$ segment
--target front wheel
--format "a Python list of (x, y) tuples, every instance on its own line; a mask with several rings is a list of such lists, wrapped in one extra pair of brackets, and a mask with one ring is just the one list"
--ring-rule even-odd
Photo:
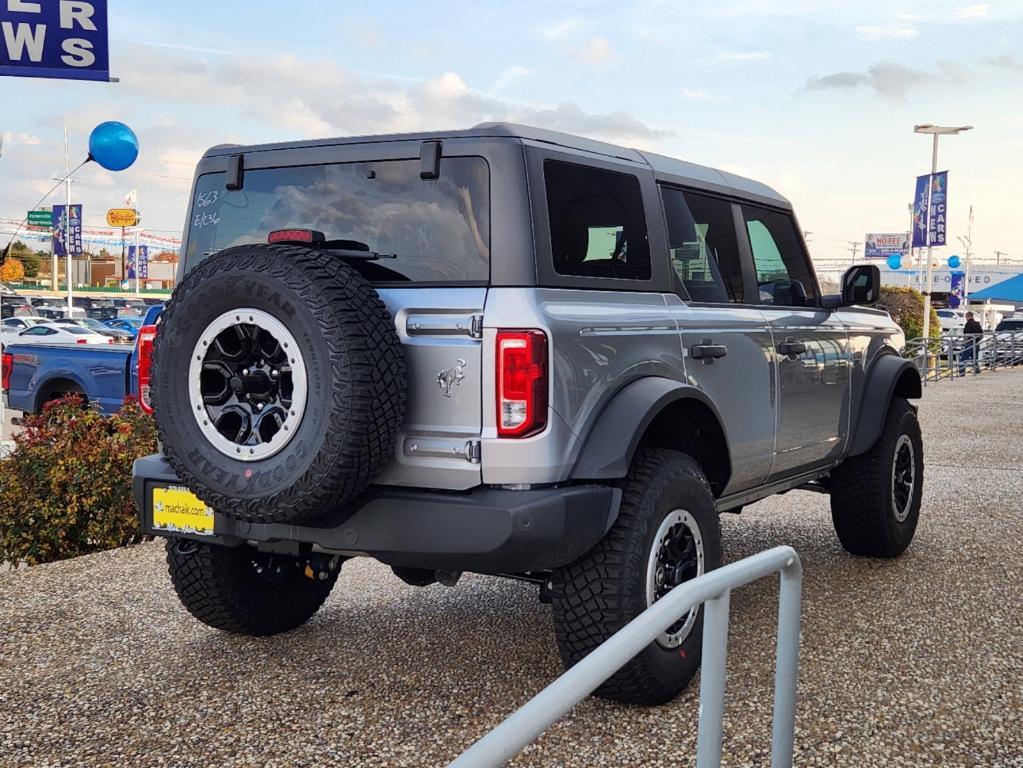
[(895, 397), (890, 404), (880, 438), (867, 453), (847, 459), (831, 473), (831, 504), (833, 523), (840, 542), (847, 551), (855, 555), (892, 558), (901, 554), (911, 543), (918, 523), (921, 504), (924, 466), (922, 436), (915, 409), (903, 398)]
[(303, 624), (318, 610), (329, 594), (338, 576), (338, 567), (313, 570), (303, 558), (260, 551), (246, 545), (231, 547), (207, 544), (185, 539), (168, 539), (167, 544), (167, 561), (172, 582), (182, 604), (195, 618), (216, 629), (252, 636), (265, 636), (286, 632)]
[[(702, 469), (691, 457), (674, 451), (641, 449), (637, 453), (625, 483), (621, 509), (614, 525), (601, 541), (581, 559), (554, 572), (551, 594), (556, 637), (565, 667), (571, 667), (676, 586), (718, 567), (721, 562), (720, 528), (714, 498)], [(597, 696), (634, 704), (653, 705), (670, 701), (682, 691), (698, 670), (702, 651), (702, 606), (684, 615), (598, 689)]]

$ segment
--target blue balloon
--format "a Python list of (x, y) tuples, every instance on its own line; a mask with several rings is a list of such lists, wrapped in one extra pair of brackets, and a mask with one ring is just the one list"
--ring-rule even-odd
[(958, 268), (961, 264), (961, 260), (959, 256), (954, 255), (948, 258), (948, 266), (952, 269)]
[(896, 270), (900, 269), (902, 265), (902, 258), (900, 254), (895, 253), (890, 255), (887, 260), (887, 264), (891, 269)]
[(89, 139), (89, 157), (105, 169), (112, 171), (119, 171), (130, 167), (135, 161), (138, 155), (139, 147), (137, 136), (127, 125), (116, 121), (109, 121), (100, 124), (93, 129)]

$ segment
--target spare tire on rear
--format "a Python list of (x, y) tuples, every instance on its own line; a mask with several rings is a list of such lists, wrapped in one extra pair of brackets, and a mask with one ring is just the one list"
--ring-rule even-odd
[(154, 345), (152, 397), (158, 431), (164, 452), (182, 481), (214, 510), (248, 522), (302, 523), (327, 518), (339, 523), (342, 504), (361, 493), (390, 458), (405, 408), (405, 367), (394, 323), (377, 293), (351, 266), (326, 252), (288, 245), (248, 245), (224, 249), (193, 269), (176, 289), (163, 314)]

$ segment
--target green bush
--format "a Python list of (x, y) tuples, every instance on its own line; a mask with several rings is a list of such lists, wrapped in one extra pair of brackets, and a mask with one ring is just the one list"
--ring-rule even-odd
[[(885, 308), (890, 314), (897, 324), (902, 328), (907, 340), (922, 337), (924, 297), (922, 293), (913, 288), (905, 287), (883, 286), (880, 291), (878, 306)], [(930, 316), (930, 334), (932, 338), (940, 335), (940, 322), (932, 305)]]
[(157, 451), (154, 422), (135, 403), (126, 403), (117, 414), (107, 417), (84, 406), (79, 396), (73, 395), (44, 407), (43, 414), (25, 417), (25, 430), (16, 436), (13, 454), (0, 462), (0, 562), (39, 564), (139, 542), (142, 538), (131, 492), (131, 469), (134, 459)]

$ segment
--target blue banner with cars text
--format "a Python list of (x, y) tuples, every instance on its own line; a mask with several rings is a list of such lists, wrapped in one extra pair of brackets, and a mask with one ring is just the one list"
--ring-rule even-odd
[(947, 224), (947, 195), (948, 171), (932, 174), (930, 182), (930, 193), (928, 227), (928, 246), (946, 246)]
[(52, 223), (53, 251), (56, 256), (66, 256), (69, 252), (73, 255), (78, 255), (82, 253), (82, 204), (72, 204), (70, 208), (70, 217), (65, 216), (66, 205), (54, 205), (52, 211)]

